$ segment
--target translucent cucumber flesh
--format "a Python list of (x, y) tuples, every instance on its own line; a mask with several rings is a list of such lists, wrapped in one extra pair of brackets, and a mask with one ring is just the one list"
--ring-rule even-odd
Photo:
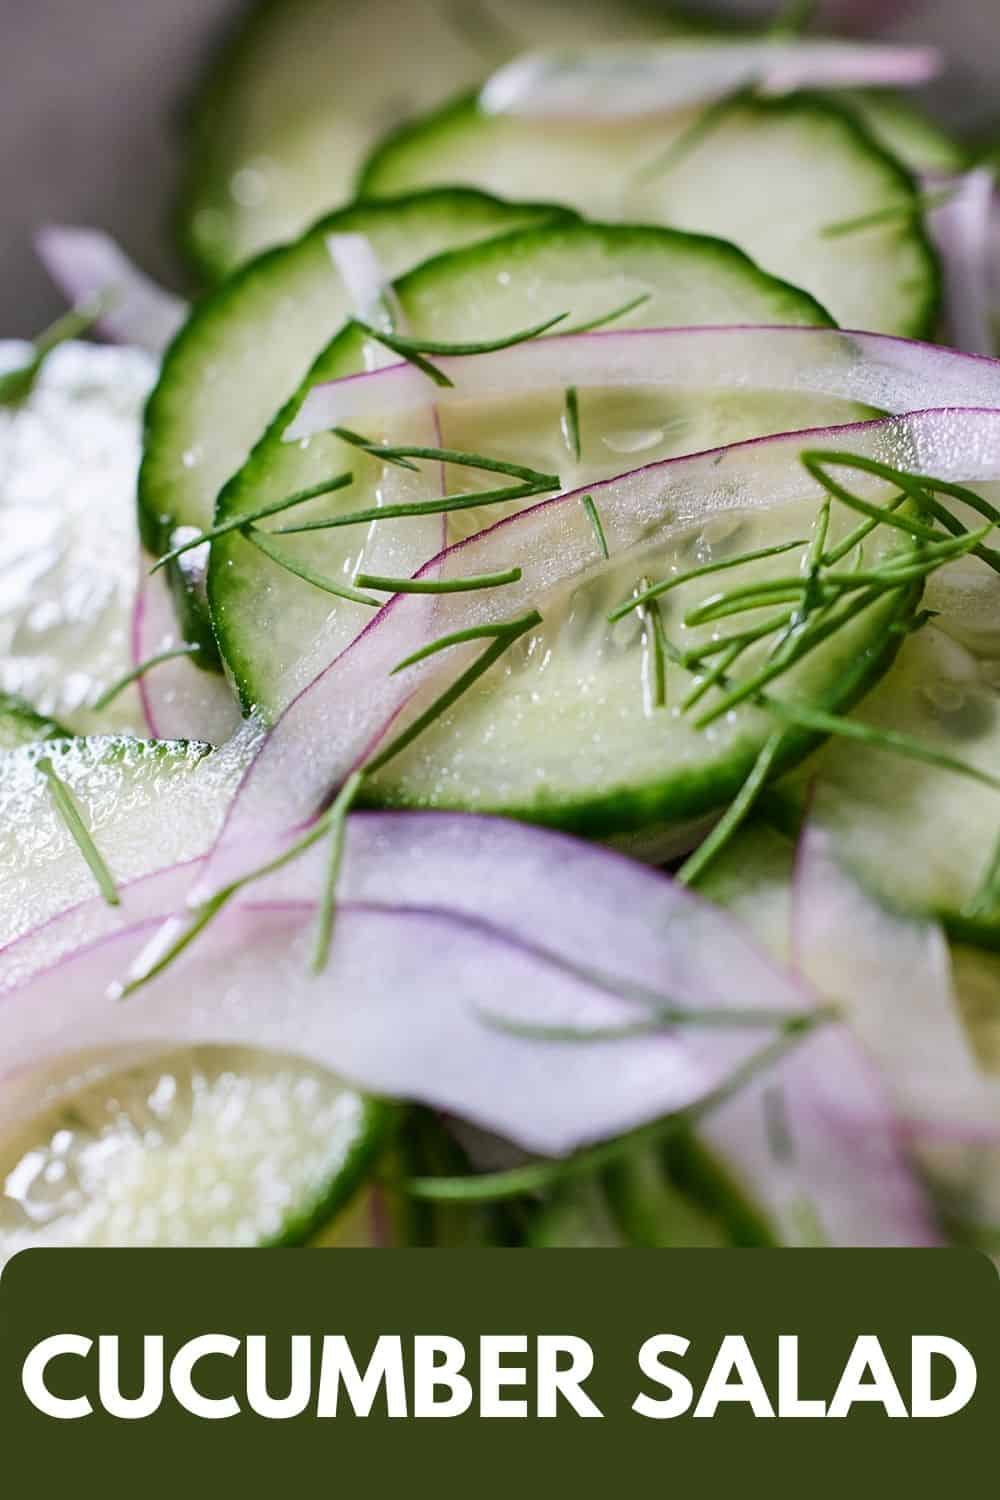
[[(616, 327), (739, 321), (808, 324), (825, 320), (812, 300), (766, 276), (731, 247), (656, 230), (620, 229), (574, 223), (534, 229), (438, 258), (400, 280), (396, 289), (400, 314), (411, 333), (448, 341), (498, 338), (565, 311), (573, 325), (607, 314), (642, 294), (650, 300), (616, 323)], [(764, 398), (748, 392), (667, 394), (596, 391), (581, 394), (581, 462), (574, 457), (565, 423), (565, 391), (555, 391), (537, 400), (451, 408), (441, 417), (445, 443), (557, 474), (566, 488), (638, 467), (654, 459), (751, 436), (834, 420), (853, 421), (861, 410), (844, 402), (777, 394)], [(273, 717), (356, 633), (365, 619), (364, 608), (332, 599), (268, 561), (240, 537), (228, 537), (213, 545), (209, 589), (216, 636), (246, 706)], [(388, 482), (399, 490), (401, 470), (380, 471), (356, 449), (327, 434), (294, 445), (283, 442), (284, 432), (310, 386), (364, 369), (372, 348), (350, 329), (324, 351), (298, 393), (219, 498), (218, 519), (249, 512), (348, 469), (356, 475), (354, 487), (300, 508), (296, 521), (368, 507)], [(390, 532), (405, 541), (411, 521), (285, 537), (280, 544), (324, 576), (348, 583), (362, 561), (367, 571), (393, 572), (371, 563), (370, 548), (383, 547)], [(456, 515), (448, 524), (448, 541), (502, 518), (504, 507)], [(494, 487), (507, 481), (455, 466), (447, 474), (450, 487)], [(438, 470), (427, 467), (422, 498), (432, 496)], [(386, 423), (365, 435), (400, 440)], [(437, 528), (422, 562), (447, 539)], [(266, 524), (280, 527), (292, 517)]]
[[(673, 532), (667, 541), (649, 546), (550, 590), (535, 601), (544, 623), (520, 639), (486, 675), (371, 781), (369, 795), (383, 805), (499, 812), (608, 834), (642, 826), (655, 816), (687, 818), (723, 804), (737, 792), (775, 721), (762, 709), (745, 705), (703, 730), (694, 727), (698, 714), (717, 702), (719, 689), (711, 688), (695, 713), (685, 713), (681, 704), (698, 682), (694, 669), (668, 663), (665, 674), (666, 704), (657, 708), (651, 691), (650, 628), (636, 611), (610, 626), (606, 615), (644, 579), (661, 580), (708, 562), (808, 537), (816, 515), (814, 499), (766, 509), (739, 511)], [(898, 603), (881, 601), (850, 623), (773, 685), (774, 696), (827, 705), (844, 696), (853, 671), (873, 653), (871, 670), (886, 644), (886, 625)], [(683, 617), (721, 587), (711, 576), (681, 585), (660, 600), (664, 633), (680, 652), (758, 623), (776, 609), (753, 609), (719, 623), (686, 627)], [(738, 568), (739, 585), (763, 582), (797, 571), (786, 554)], [(745, 681), (763, 664), (774, 641), (768, 638), (749, 648), (732, 676)], [(449, 679), (438, 676), (413, 699), (407, 713), (416, 716)], [(517, 564), (516, 549), (503, 562)], [(506, 617), (498, 599), (497, 619)]]
[[(965, 926), (964, 918), (989, 867), (1000, 836), (1000, 793), (968, 778), (865, 745), (830, 742), (801, 774), (816, 779), (814, 812), (836, 836), (838, 850), (863, 881), (887, 903), (902, 910), (941, 916)], [(976, 656), (931, 624), (905, 642), (892, 670), (855, 712), (855, 720), (877, 729), (898, 731), (995, 776), (1000, 765), (1000, 657)], [(1000, 943), (1000, 917), (986, 913), (968, 919), (969, 928), (980, 927), (986, 940), (994, 929)]]
[(45, 922), (47, 918), (98, 895), (95, 879), (57, 809), (39, 761), (45, 757), (72, 797), (113, 878), (121, 884), (203, 854), (215, 837), (246, 760), (249, 732), (222, 751), (210, 753), (208, 746), (97, 737), (27, 746), (0, 754), (0, 947)]
[(670, 226), (731, 239), (769, 271), (811, 291), (842, 326), (918, 336), (931, 330), (938, 298), (937, 267), (920, 226), (910, 214), (873, 225), (862, 232), (828, 239), (823, 232), (829, 226), (916, 201), (912, 180), (848, 115), (817, 100), (795, 97), (733, 108), (695, 143), (668, 157), (699, 118), (693, 111), (603, 130), (579, 121), (538, 130), (536, 121), (478, 113), (473, 103), (441, 112), (387, 143), (372, 159), (363, 179), (364, 192), (376, 196), (443, 182), (465, 182), (510, 195), (553, 197), (595, 217)]
[(358, 164), (380, 135), (413, 115), (478, 82), (503, 61), (530, 47), (564, 42), (568, 28), (581, 43), (663, 35), (671, 24), (660, 8), (641, 0), (602, 0), (583, 9), (567, 0), (460, 0), (456, 3), (417, 5), (408, 0), (283, 0), (264, 8), (239, 39), (205, 90), (197, 124), (186, 240), (202, 268), (213, 277), (226, 273), (260, 250), (297, 234), (329, 207), (349, 197)]
[[(816, 398), (689, 390), (681, 395), (640, 388), (631, 392), (595, 390), (579, 393), (580, 460), (576, 459), (565, 425), (565, 391), (555, 391), (527, 400), (450, 408), (440, 416), (439, 431), (443, 445), (557, 473), (568, 492), (645, 464), (761, 434), (820, 425), (829, 420), (852, 420), (858, 410), (846, 403)], [(247, 704), (271, 717), (343, 649), (372, 616), (371, 608), (326, 595), (257, 553), (246, 541), (236, 537), (219, 547), (213, 579), (213, 603), (228, 661), (240, 675)], [(437, 550), (496, 523), (543, 497), (454, 511), (446, 519), (389, 521), (276, 538), (285, 554), (348, 586), (359, 572), (405, 577)], [(431, 464), (409, 481), (401, 470), (386, 469), (329, 437), (313, 440), (311, 455), (299, 452), (281, 465), (286, 485), (349, 462), (358, 479), (350, 489), (301, 508), (302, 521), (407, 499), (430, 499), (439, 473)], [(452, 464), (447, 471), (447, 494), (502, 486), (510, 480)], [(408, 555), (419, 525), (425, 531), (424, 552)], [(289, 515), (267, 525), (275, 529), (293, 520)], [(407, 437), (398, 427), (389, 441)]]
[(293, 1224), (304, 1223), (336, 1184), (369, 1128), (365, 1101), (325, 1072), (300, 1061), (243, 1050), (204, 1048), (132, 1064), (127, 1070), (91, 1079), (52, 1105), (16, 1137), (0, 1143), (0, 1265), (20, 1249), (44, 1246), (245, 1246), (276, 1240)]
[[(75, 732), (145, 730), (138, 693), (131, 688), (98, 714), (91, 704), (130, 668), (131, 617), (136, 588), (135, 485), (139, 462), (142, 407), (154, 379), (153, 362), (138, 352), (71, 343), (49, 356), (33, 390), (24, 402), (0, 410), (0, 692), (23, 696), (42, 716), (50, 716)], [(14, 368), (25, 360), (25, 346), (0, 344), (0, 368)]]

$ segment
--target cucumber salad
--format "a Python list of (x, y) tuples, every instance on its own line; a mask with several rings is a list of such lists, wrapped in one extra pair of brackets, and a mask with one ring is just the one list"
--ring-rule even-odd
[(646, 0), (418, 6), (398, 0), (263, 0), (201, 85), (179, 222), (193, 270), (190, 301), (152, 282), (99, 227), (39, 226), (37, 250), (70, 310), (32, 342), (0, 342), (0, 1261), (40, 1245), (976, 1246), (1000, 1257), (1000, 378), (994, 311), (1000, 263), (992, 168), (911, 101), (948, 62), (927, 48), (812, 35), (795, 5), (764, 29), (717, 32)]

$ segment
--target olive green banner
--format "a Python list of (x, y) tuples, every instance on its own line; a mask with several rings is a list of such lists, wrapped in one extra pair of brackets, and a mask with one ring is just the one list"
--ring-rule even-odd
[(31, 1251), (12, 1260), (0, 1279), (0, 1425), (6, 1474), (44, 1497), (72, 1489), (105, 1497), (228, 1493), (251, 1496), (360, 1485), (379, 1498), (392, 1486), (434, 1496), (660, 1493), (692, 1485), (701, 1497), (765, 1489), (769, 1495), (941, 1495), (943, 1485), (992, 1483), (1000, 1402), (1000, 1283), (991, 1262), (968, 1251), (724, 1251)]

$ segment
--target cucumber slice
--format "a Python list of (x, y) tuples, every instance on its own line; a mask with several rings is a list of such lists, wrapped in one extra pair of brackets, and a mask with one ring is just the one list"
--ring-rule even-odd
[(858, 117), (879, 143), (914, 173), (926, 172), (955, 173), (965, 170), (969, 163), (969, 153), (928, 115), (900, 94), (891, 90), (872, 89), (843, 92), (836, 98)]
[(381, 133), (415, 113), (437, 104), (458, 88), (471, 87), (495, 66), (531, 46), (563, 42), (568, 31), (582, 43), (661, 36), (673, 28), (662, 7), (645, 0), (598, 0), (582, 9), (568, 0), (447, 0), (440, 4), (415, 4), (413, 0), (271, 0), (257, 5), (203, 85), (192, 123), (189, 181), (183, 211), (183, 233), (188, 252), (204, 276), (217, 279), (264, 248), (298, 234), (319, 215), (347, 196), (359, 162)]
[[(203, 854), (213, 841), (246, 762), (246, 750), (240, 738), (218, 753), (205, 745), (111, 737), (90, 737), (31, 745), (0, 753), (0, 948), (64, 910), (97, 895), (96, 881), (53, 800), (49, 781), (38, 764), (45, 758), (71, 795), (107, 867), (121, 885)], [(116, 909), (108, 907), (108, 922), (113, 922)], [(9, 955), (5, 955), (4, 978), (8, 978)]]
[[(834, 836), (839, 856), (881, 902), (902, 912), (936, 917), (956, 936), (1000, 949), (1000, 909), (972, 910), (974, 898), (988, 870), (1000, 837), (1000, 794), (965, 777), (851, 741), (828, 745), (794, 777), (794, 785), (776, 788), (775, 795), (800, 805), (812, 785), (814, 814)], [(893, 669), (853, 715), (860, 722), (881, 730), (895, 730), (994, 774), (1000, 761), (1000, 662), (995, 656), (980, 657), (931, 624), (904, 643)]]
[[(843, 326), (919, 337), (931, 333), (940, 301), (939, 269), (922, 224), (916, 186), (910, 174), (877, 144), (850, 113), (817, 96), (793, 95), (735, 105), (669, 162), (666, 155), (699, 120), (695, 111), (601, 129), (583, 122), (549, 122), (543, 132), (533, 120), (484, 113), (474, 99), (462, 99), (391, 136), (371, 157), (360, 179), (360, 192), (375, 197), (447, 181), (469, 183), (510, 195), (544, 194), (599, 217), (661, 224), (731, 238), (768, 270), (810, 290)], [(858, 232), (832, 237), (823, 234), (828, 227), (893, 208), (901, 213)]]
[(53, 721), (39, 714), (23, 700), (13, 695), (0, 694), (0, 752), (43, 740), (66, 737), (66, 731)]
[[(90, 705), (131, 667), (130, 636), (137, 567), (134, 508), (141, 410), (156, 373), (150, 358), (138, 352), (76, 343), (59, 346), (46, 360), (32, 392), (23, 403), (0, 408), (0, 692), (25, 696), (42, 716), (51, 716), (74, 732), (113, 730), (146, 731), (137, 689), (129, 689), (98, 714)], [(5, 342), (0, 345), (0, 370), (23, 364), (27, 346)]]
[[(552, 578), (529, 597), (544, 618), (410, 745), (366, 781), (362, 795), (371, 805), (499, 813), (603, 838), (662, 826), (665, 834), (715, 810), (736, 795), (775, 724), (765, 710), (743, 705), (703, 732), (680, 707), (697, 682), (695, 669), (669, 664), (665, 674), (666, 705), (656, 708), (650, 689), (650, 637), (636, 611), (610, 626), (607, 613), (630, 595), (640, 578), (663, 579), (709, 560), (763, 550), (809, 534), (817, 513), (815, 496), (804, 493), (783, 503), (665, 522), (635, 520), (645, 512), (630, 475), (595, 492), (607, 527), (614, 487), (630, 498), (635, 539), (619, 551), (610, 529), (611, 560)], [(889, 665), (901, 638), (889, 628), (900, 605), (882, 599), (802, 660), (777, 688), (778, 695), (829, 706), (854, 702)], [(525, 515), (522, 520), (457, 547), (442, 575), (482, 572), (503, 544), (506, 563), (571, 554), (588, 524), (581, 508), (570, 522), (564, 503)], [(666, 633), (680, 651), (718, 637), (717, 625), (684, 625), (684, 616), (713, 592), (713, 580), (701, 578), (675, 587), (661, 613)], [(395, 730), (414, 720), (458, 673), (458, 666), (431, 674), (413, 694)], [(746, 586), (783, 575), (786, 557), (773, 555), (739, 568)], [(757, 641), (742, 658), (741, 672), (752, 673), (765, 659), (769, 644)], [(781, 753), (797, 759), (806, 750), (804, 737), (789, 731)], [(383, 616), (384, 628), (402, 629), (402, 614)], [(507, 602), (493, 605), (493, 618), (510, 618)], [(842, 536), (851, 526), (837, 515), (833, 528)], [(440, 635), (455, 628), (441, 611)]]
[[(327, 238), (333, 235), (363, 235), (369, 240), (382, 272), (391, 279), (445, 248), (473, 243), (528, 223), (564, 215), (546, 206), (510, 205), (478, 192), (458, 189), (417, 194), (394, 203), (352, 206), (322, 220), (298, 241), (258, 258), (198, 306), (168, 352), (146, 413), (145, 445), (139, 483), (139, 515), (144, 544), (154, 557), (169, 549), (185, 527), (202, 530), (210, 524), (218, 490), (240, 466), (278, 408), (288, 399), (318, 353), (355, 310), (350, 291), (327, 250)], [(184, 637), (201, 645), (207, 665), (217, 658), (201, 590), (202, 578), (197, 563), (170, 571)]]
[(300, 1244), (349, 1206), (388, 1139), (397, 1114), (391, 1106), (364, 1098), (324, 1071), (298, 1060), (240, 1049), (202, 1048), (164, 1057), (149, 1058), (108, 1074), (98, 1064), (78, 1065), (76, 1076), (60, 1080), (55, 1097), (24, 1132), (0, 1144), (0, 1265), (22, 1249), (59, 1246), (178, 1247)]
[[(813, 299), (766, 275), (730, 245), (664, 230), (569, 222), (529, 229), (432, 259), (394, 284), (399, 313), (412, 333), (447, 341), (496, 339), (564, 312), (578, 325), (645, 295), (650, 299), (616, 322), (615, 327), (742, 322), (809, 324), (827, 320)], [(441, 417), (444, 443), (560, 474), (569, 489), (681, 451), (699, 450), (745, 437), (858, 416), (857, 407), (808, 396), (764, 396), (741, 390), (726, 396), (716, 393), (581, 392), (582, 462), (575, 465), (564, 424), (565, 391), (545, 398), (451, 409)], [(272, 718), (357, 633), (371, 613), (362, 606), (331, 599), (265, 558), (244, 539), (232, 533), (213, 544), (208, 583), (215, 635), (245, 706)], [(368, 347), (356, 328), (349, 328), (322, 353), (300, 388), (219, 498), (216, 521), (248, 512), (346, 469), (357, 475), (355, 487), (309, 507), (310, 517), (374, 502), (384, 471), (357, 450), (326, 434), (301, 444), (285, 443), (284, 433), (314, 384), (364, 369)], [(326, 576), (350, 580), (362, 548), (387, 545), (388, 534), (405, 539), (414, 522), (381, 523), (362, 544), (352, 527), (281, 539), (287, 552)], [(456, 515), (448, 530), (449, 541), (499, 519), (503, 512), (493, 508)], [(481, 476), (455, 467), (448, 475), (452, 487), (483, 484)], [(410, 559), (409, 574), (440, 546), (441, 530), (435, 526), (427, 552)]]

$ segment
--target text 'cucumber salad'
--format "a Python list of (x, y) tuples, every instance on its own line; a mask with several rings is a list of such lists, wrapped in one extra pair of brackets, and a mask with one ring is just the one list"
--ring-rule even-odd
[(717, 34), (646, 0), (434, 7), (432, 25), (401, 1), (262, 0), (212, 69), (197, 98), (180, 222), (199, 282), (191, 302), (149, 280), (101, 229), (39, 226), (38, 252), (71, 306), (32, 343), (0, 342), (0, 1041), (0, 1265), (28, 1246), (977, 1246), (1000, 1257), (1000, 365), (994, 345), (1000, 254), (991, 170), (911, 101), (945, 62), (928, 49), (765, 29)]

